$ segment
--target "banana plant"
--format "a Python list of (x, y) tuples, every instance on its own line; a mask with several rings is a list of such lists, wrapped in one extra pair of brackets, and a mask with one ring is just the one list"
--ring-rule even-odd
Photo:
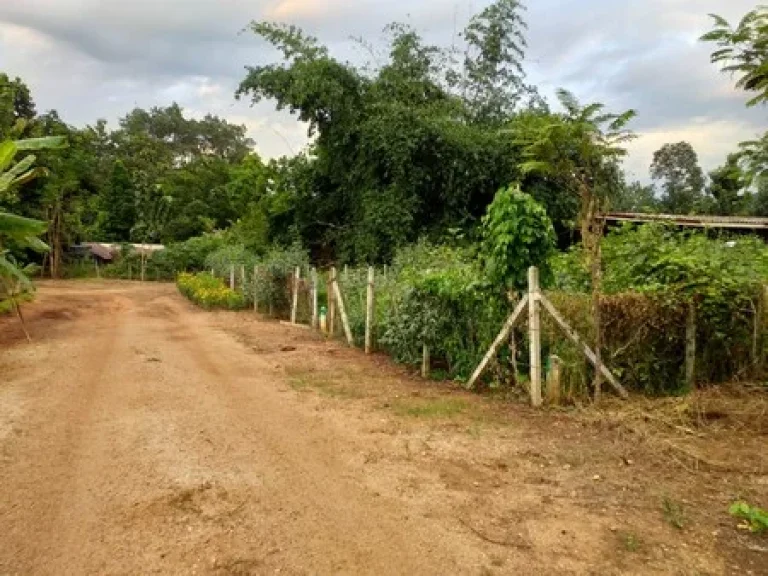
[[(38, 237), (46, 231), (47, 226), (44, 222), (15, 215), (8, 212), (0, 211), (0, 281), (5, 295), (10, 301), (20, 320), (26, 336), (30, 339), (24, 324), (17, 298), (18, 294), (31, 289), (29, 274), (35, 269), (30, 266), (21, 268), (9, 248), (30, 249), (40, 252), (48, 251), (48, 246)], [(66, 144), (63, 137), (47, 137), (13, 141), (7, 140), (0, 143), (0, 199), (11, 189), (46, 173), (44, 168), (34, 167), (36, 157), (30, 153), (14, 164), (14, 160), (19, 151), (60, 148)]]

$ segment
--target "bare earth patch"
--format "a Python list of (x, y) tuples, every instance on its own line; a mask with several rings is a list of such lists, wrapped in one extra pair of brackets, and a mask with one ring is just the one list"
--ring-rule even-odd
[(614, 401), (600, 408), (534, 410), (507, 398), (469, 394), (449, 384), (419, 381), (381, 355), (370, 357), (309, 332), (258, 319), (253, 313), (205, 313), (183, 300), (172, 286), (121, 282), (43, 282), (37, 301), (24, 307), (34, 343), (28, 345), (12, 318), (0, 319), (0, 574), (259, 574), (279, 572), (293, 574), (768, 574), (768, 539), (740, 531), (726, 509), (736, 497), (768, 507), (768, 417), (765, 391), (750, 387), (705, 391), (685, 399)]

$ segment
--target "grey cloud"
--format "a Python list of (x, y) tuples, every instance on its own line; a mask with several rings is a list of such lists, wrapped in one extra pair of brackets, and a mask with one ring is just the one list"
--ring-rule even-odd
[[(0, 24), (10, 24), (48, 38), (48, 46), (28, 49), (4, 42), (0, 27), (0, 68), (29, 79), (41, 107), (58, 108), (64, 117), (81, 124), (103, 116), (114, 120), (134, 106), (163, 105), (174, 99), (197, 113), (208, 111), (248, 122), (265, 155), (287, 153), (284, 137), (294, 149), (303, 143), (302, 129), (292, 117), (274, 112), (267, 103), (251, 109), (231, 97), (246, 65), (275, 60), (276, 54), (250, 34), (237, 34), (251, 19), (283, 19), (302, 26), (329, 46), (336, 57), (359, 62), (370, 58), (348, 40), (353, 34), (381, 46), (383, 26), (392, 21), (407, 21), (421, 31), (427, 41), (449, 46), (472, 12), (480, 10), (490, 0), (424, 0), (420, 2), (372, 0), (107, 0), (0, 0)], [(695, 40), (709, 25), (707, 12), (720, 12), (732, 19), (752, 8), (754, 0), (732, 0), (726, 7), (721, 0), (529, 0), (529, 67), (531, 80), (542, 86), (545, 94), (562, 85), (573, 90), (582, 101), (603, 101), (614, 111), (633, 107), (641, 113), (635, 126), (640, 132), (666, 133), (665, 128), (705, 123), (765, 127), (762, 110), (745, 111), (743, 96), (729, 91), (730, 82), (708, 63), (708, 48)], [(730, 131), (730, 139), (742, 132)]]

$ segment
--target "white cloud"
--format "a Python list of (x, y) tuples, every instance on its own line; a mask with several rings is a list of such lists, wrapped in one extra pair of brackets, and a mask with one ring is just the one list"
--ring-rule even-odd
[[(486, 6), (490, 0), (357, 0), (39, 0), (0, 0), (0, 70), (23, 77), (30, 85), (40, 109), (57, 108), (64, 119), (81, 126), (103, 116), (113, 122), (135, 106), (167, 105), (174, 99), (195, 115), (216, 114), (246, 125), (261, 151), (269, 157), (301, 149), (306, 143), (306, 128), (294, 118), (264, 102), (253, 108), (232, 98), (246, 66), (274, 59), (274, 52), (249, 34), (237, 34), (252, 19), (271, 18), (299, 24), (331, 46), (332, 52), (342, 59), (361, 60), (368, 56), (356, 52), (348, 38), (356, 34), (376, 43), (386, 22), (409, 21), (431, 41), (450, 46), (470, 15)], [(528, 0), (530, 76), (549, 95), (558, 85), (572, 89), (583, 102), (604, 101), (611, 110), (637, 109), (640, 115), (635, 125), (642, 138), (632, 145), (627, 167), (645, 179), (652, 152), (667, 141), (691, 140), (707, 170), (717, 166), (738, 142), (768, 128), (763, 110), (745, 110), (745, 96), (732, 90), (732, 79), (720, 74), (707, 60), (711, 48), (696, 40), (710, 25), (707, 13), (718, 12), (733, 20), (754, 6), (753, 0), (596, 0)]]

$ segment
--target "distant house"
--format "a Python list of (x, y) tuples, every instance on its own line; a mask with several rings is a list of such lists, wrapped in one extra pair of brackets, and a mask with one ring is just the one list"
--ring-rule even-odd
[(94, 242), (85, 242), (71, 247), (71, 252), (82, 257), (89, 256), (95, 260), (103, 264), (112, 262), (120, 253), (123, 246), (128, 246), (132, 247), (133, 251), (139, 254), (144, 254), (149, 256), (158, 251), (164, 250), (165, 246), (157, 244), (125, 244)]
[(735, 216), (680, 215), (612, 212), (603, 215), (604, 222), (609, 225), (623, 222), (642, 223), (659, 222), (685, 228), (720, 229), (746, 233), (757, 233), (764, 237), (768, 237), (768, 218)]

